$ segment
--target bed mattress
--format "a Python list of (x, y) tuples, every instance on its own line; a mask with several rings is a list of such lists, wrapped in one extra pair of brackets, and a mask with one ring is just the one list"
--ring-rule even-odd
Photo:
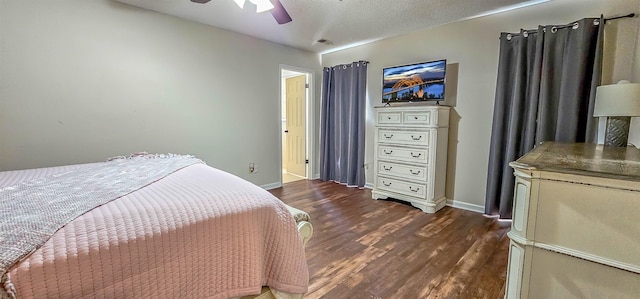
[[(19, 298), (63, 297), (68, 298), (97, 297), (122, 298), (227, 298), (258, 294), (263, 286), (288, 293), (306, 294), (308, 283), (308, 272), (303, 245), (297, 232), (296, 224), (284, 203), (266, 191), (242, 179), (204, 164), (195, 164), (182, 169), (143, 188), (113, 200), (82, 215), (60, 229), (43, 245), (11, 268), (4, 288), (14, 290)], [(0, 172), (0, 190), (37, 178), (75, 169), (83, 165), (68, 166), (19, 171)]]

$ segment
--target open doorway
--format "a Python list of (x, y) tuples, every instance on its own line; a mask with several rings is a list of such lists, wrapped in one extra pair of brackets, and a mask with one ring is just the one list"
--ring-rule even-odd
[(310, 87), (312, 73), (306, 70), (292, 67), (281, 66), (281, 82), (282, 86), (281, 97), (282, 101), (281, 106), (281, 128), (282, 150), (281, 156), (282, 184), (308, 178), (310, 173), (309, 165), (310, 153), (309, 131), (310, 91)]

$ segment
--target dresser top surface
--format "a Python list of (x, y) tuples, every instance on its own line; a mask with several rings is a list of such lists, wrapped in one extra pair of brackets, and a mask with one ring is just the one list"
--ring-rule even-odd
[(441, 105), (429, 104), (416, 105), (412, 105), (408, 104), (410, 105), (404, 105), (382, 106), (375, 106), (374, 109), (378, 111), (382, 111), (389, 110), (387, 111), (402, 110), (426, 110), (439, 109), (443, 109), (447, 110), (451, 108), (450, 106)]
[(514, 162), (509, 164), (516, 169), (520, 168), (590, 176), (597, 177), (618, 179), (640, 181), (640, 150), (633, 147), (616, 147), (592, 144), (580, 143), (567, 143), (545, 142), (534, 149)]

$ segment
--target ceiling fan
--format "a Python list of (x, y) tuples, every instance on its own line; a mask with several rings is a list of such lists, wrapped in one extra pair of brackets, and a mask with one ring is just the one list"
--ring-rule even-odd
[[(263, 12), (269, 10), (275, 19), (278, 24), (285, 24), (292, 21), (292, 19), (280, 1), (281, 0), (248, 0), (257, 6), (257, 13)], [(233, 0), (241, 9), (244, 6), (245, 0)], [(192, 2), (199, 3), (206, 3), (212, 0), (191, 0)]]

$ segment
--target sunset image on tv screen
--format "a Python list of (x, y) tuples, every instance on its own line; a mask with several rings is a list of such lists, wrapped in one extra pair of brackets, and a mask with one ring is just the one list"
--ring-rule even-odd
[(383, 70), (383, 103), (394, 102), (407, 102), (433, 100), (436, 101), (444, 100), (444, 90), (446, 67), (446, 60), (442, 60), (415, 64), (385, 68)]

